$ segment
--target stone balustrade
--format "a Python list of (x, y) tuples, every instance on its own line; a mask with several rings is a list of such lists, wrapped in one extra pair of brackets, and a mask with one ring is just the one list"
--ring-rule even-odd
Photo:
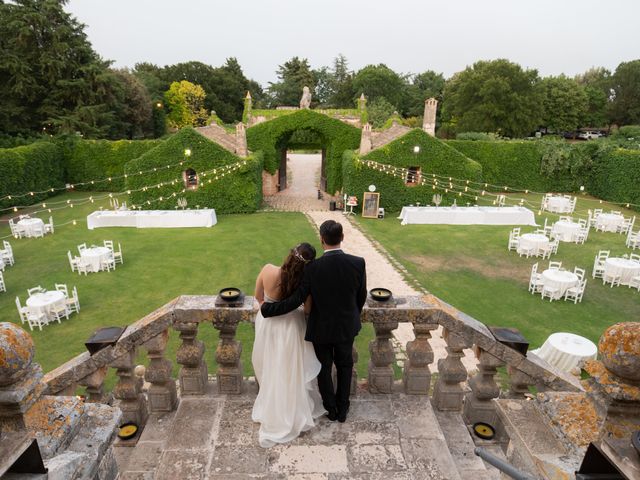
[[(214, 353), (217, 365), (215, 386), (221, 394), (242, 394), (245, 380), (241, 360), (242, 346), (235, 336), (240, 322), (253, 322), (257, 309), (253, 297), (247, 296), (240, 307), (216, 307), (216, 296), (181, 296), (126, 328), (118, 341), (91, 356), (87, 353), (81, 354), (45, 375), (44, 380), (50, 395), (74, 395), (78, 386), (86, 387), (87, 402), (107, 402), (111, 397), (103, 391), (108, 368), (114, 368), (119, 379), (112, 396), (119, 401), (124, 419), (143, 425), (149, 413), (171, 411), (176, 408), (178, 397), (170, 359), (164, 358), (170, 329), (177, 330), (181, 342), (174, 359), (180, 366), (178, 378), (180, 396), (203, 395), (210, 384), (206, 362), (207, 348), (197, 337), (199, 328), (215, 328), (219, 333), (219, 341)], [(415, 338), (406, 345), (407, 359), (403, 365), (402, 386), (406, 394), (429, 395), (431, 384), (431, 371), (434, 355), (430, 345), (431, 331), (442, 325), (446, 344), (447, 357), (438, 361), (439, 374), (434, 389), (432, 403), (437, 410), (460, 411), (469, 422), (490, 421), (495, 417), (492, 400), (502, 394), (494, 377), (498, 367), (506, 365), (511, 381), (509, 392), (502, 392), (503, 396), (523, 396), (531, 384), (543, 389), (566, 391), (583, 391), (577, 378), (556, 369), (530, 352), (525, 356), (497, 341), (486, 326), (431, 295), (396, 298), (387, 304), (368, 299), (362, 314), (362, 321), (373, 325), (376, 337), (369, 344), (368, 387), (372, 394), (388, 394), (401, 387), (394, 374), (395, 353), (391, 340), (394, 330), (403, 322), (412, 324)], [(462, 389), (468, 374), (461, 362), (463, 350), (471, 347), (475, 349), (479, 361), (478, 372), (468, 380), (470, 391)], [(143, 378), (150, 384), (146, 396), (142, 394), (142, 378), (133, 374), (137, 350), (146, 351), (150, 361)]]

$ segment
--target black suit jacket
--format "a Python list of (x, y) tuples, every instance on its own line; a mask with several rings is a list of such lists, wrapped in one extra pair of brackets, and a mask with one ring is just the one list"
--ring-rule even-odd
[(306, 266), (302, 283), (290, 297), (279, 302), (262, 304), (261, 311), (265, 318), (285, 314), (295, 309), (302, 304), (310, 293), (312, 299), (312, 306), (308, 321), (305, 340), (319, 344), (331, 344), (352, 341), (361, 329), (360, 315), (367, 296), (365, 262), (363, 258), (347, 254), (340, 250), (330, 250), (318, 259)]

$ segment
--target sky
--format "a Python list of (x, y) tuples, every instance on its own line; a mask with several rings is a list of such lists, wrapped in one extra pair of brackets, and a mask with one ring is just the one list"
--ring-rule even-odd
[(565, 74), (573, 76), (595, 66), (604, 66), (613, 72), (619, 63), (640, 58), (640, 37), (637, 24), (640, 17), (639, 0), (437, 0), (225, 0), (70, 0), (64, 8), (86, 26), (86, 32), (95, 50), (105, 59), (114, 61), (114, 67), (132, 67), (138, 62), (147, 61), (161, 66), (194, 60), (216, 66), (223, 64), (228, 57), (236, 57), (247, 76), (265, 85), (277, 80), (275, 72), (278, 66), (294, 56), (307, 58), (313, 68), (330, 65), (339, 52), (347, 57), (351, 69), (357, 70), (369, 64), (383, 63), (399, 73), (412, 73), (433, 70), (448, 77), (479, 60), (506, 58), (528, 68), (536, 68), (541, 76)]

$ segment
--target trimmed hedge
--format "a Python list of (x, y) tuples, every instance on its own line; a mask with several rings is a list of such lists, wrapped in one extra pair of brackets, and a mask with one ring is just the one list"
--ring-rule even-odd
[(634, 150), (614, 149), (597, 158), (594, 162), (591, 173), (591, 177), (588, 183), (588, 190), (590, 194), (602, 199), (614, 202), (640, 204), (640, 151)]
[[(21, 194), (32, 191), (42, 191), (52, 188), (61, 188), (65, 186), (63, 165), (64, 161), (62, 148), (51, 142), (38, 142), (33, 144), (7, 149), (0, 149), (0, 197), (15, 194)], [(0, 200), (0, 207), (4, 208), (16, 205), (30, 205), (57, 193), (48, 192), (42, 194), (30, 195), (17, 198)]]
[(68, 183), (74, 184), (105, 179), (113, 177), (112, 181), (98, 182), (92, 185), (76, 185), (75, 190), (105, 191), (119, 192), (124, 190), (125, 183), (123, 178), (115, 178), (123, 176), (125, 164), (161, 144), (164, 140), (120, 140), (116, 141), (100, 140), (79, 140), (72, 147), (67, 155), (65, 167)]
[[(180, 179), (176, 184), (150, 188), (145, 191), (132, 192), (129, 197), (130, 205), (140, 206), (144, 209), (174, 209), (177, 205), (177, 199), (183, 197), (187, 199), (188, 207), (215, 208), (217, 214), (254, 212), (261, 206), (262, 196), (262, 180), (263, 158), (260, 152), (247, 159), (241, 158), (201, 135), (191, 128), (184, 128), (164, 142), (141, 156), (127, 163), (124, 170), (127, 174), (157, 168), (157, 172), (141, 175), (131, 175), (126, 180), (126, 188), (132, 190), (173, 180)], [(182, 173), (188, 168), (195, 170), (199, 177), (200, 185), (197, 190), (188, 190), (182, 194), (183, 186)], [(235, 164), (246, 160), (246, 164), (239, 169), (216, 180), (214, 175), (201, 176), (200, 174), (222, 166)], [(176, 163), (184, 159), (184, 164), (167, 169), (166, 166)], [(185, 149), (191, 149), (191, 156), (187, 158), (183, 157)], [(164, 200), (145, 203), (163, 196)], [(173, 193), (177, 193), (177, 197), (170, 197)]]
[[(342, 168), (341, 159), (344, 151), (354, 149), (359, 146), (361, 133), (359, 129), (327, 116), (308, 110), (299, 110), (292, 113), (278, 117), (270, 121), (261, 123), (247, 130), (247, 140), (249, 148), (253, 151), (262, 151), (264, 155), (264, 169), (272, 174), (279, 168), (280, 158), (278, 152), (287, 148), (305, 149), (314, 148), (326, 148), (326, 164), (327, 192), (334, 192), (340, 190), (342, 186)], [(306, 144), (300, 143), (303, 137), (312, 143)], [(307, 134), (295, 134), (303, 129)], [(295, 145), (289, 143), (293, 138)]]
[[(440, 175), (475, 181), (482, 181), (482, 167), (445, 143), (429, 135), (420, 129), (414, 129), (398, 139), (362, 157), (362, 159), (405, 168), (414, 166), (420, 167), (423, 177), (433, 173)], [(374, 184), (380, 195), (380, 205), (388, 212), (399, 212), (404, 205), (418, 203), (427, 204), (432, 202), (433, 193), (440, 193), (443, 197), (443, 205), (451, 204), (455, 198), (459, 205), (474, 201), (468, 197), (444, 194), (444, 190), (433, 190), (432, 185), (406, 186), (403, 178), (395, 177), (383, 172), (356, 163), (357, 153), (348, 150), (343, 156), (344, 191), (350, 195), (356, 195), (362, 205), (363, 192), (368, 191), (368, 186)], [(420, 147), (420, 152), (416, 155), (413, 150), (415, 145)]]
[(541, 145), (536, 142), (510, 141), (476, 141), (450, 140), (445, 143), (482, 165), (483, 181), (490, 184), (543, 192), (552, 191), (561, 191), (568, 192), (577, 190), (581, 184), (581, 180), (577, 178), (571, 178), (567, 175), (548, 177), (542, 173), (541, 166), (543, 151)]

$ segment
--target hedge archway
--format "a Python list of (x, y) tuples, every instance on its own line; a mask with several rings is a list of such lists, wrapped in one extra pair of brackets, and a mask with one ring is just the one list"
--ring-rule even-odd
[(262, 151), (264, 156), (264, 169), (272, 175), (279, 169), (282, 156), (288, 148), (315, 148), (323, 150), (323, 159), (326, 163), (323, 172), (326, 176), (326, 190), (330, 193), (336, 192), (342, 188), (342, 155), (345, 150), (352, 150), (358, 148), (360, 140), (360, 129), (325, 115), (308, 110), (300, 110), (293, 113), (281, 116), (269, 121), (264, 122), (247, 129), (247, 141), (249, 149), (255, 152)]

